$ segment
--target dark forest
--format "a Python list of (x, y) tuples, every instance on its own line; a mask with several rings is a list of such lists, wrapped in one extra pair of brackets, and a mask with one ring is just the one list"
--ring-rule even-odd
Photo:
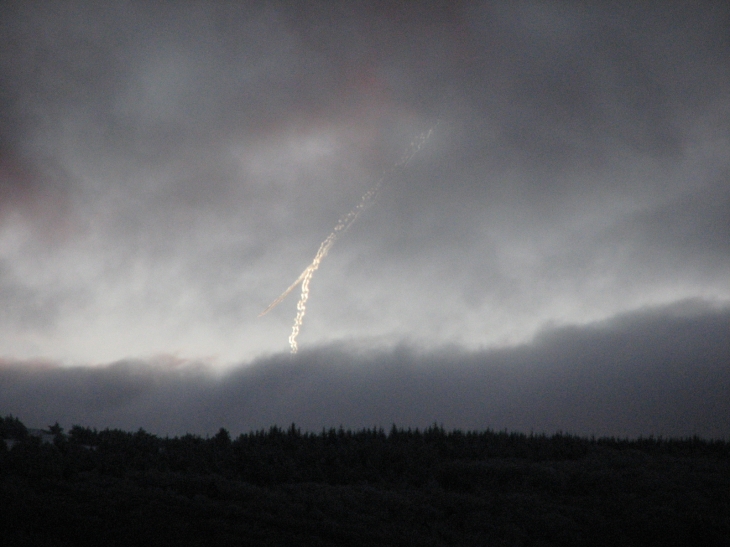
[(75, 425), (67, 431), (57, 423), (42, 431), (29, 429), (15, 416), (0, 419), (0, 530), (4, 545), (64, 546), (90, 543), (110, 545), (475, 545), (725, 545), (730, 535), (730, 443), (720, 440), (643, 438), (635, 439), (585, 438), (559, 433), (550, 436), (499, 431), (447, 431), (435, 424), (427, 429), (330, 429), (315, 433), (301, 431), (295, 424), (242, 434), (234, 438), (223, 427), (212, 438), (191, 435), (164, 439), (140, 429), (134, 433), (109, 428), (101, 431)]

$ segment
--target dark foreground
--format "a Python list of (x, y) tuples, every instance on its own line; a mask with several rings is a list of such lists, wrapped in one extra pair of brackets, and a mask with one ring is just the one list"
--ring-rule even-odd
[(400, 430), (324, 431), (319, 434), (302, 434), (294, 427), (251, 433), (232, 440), (225, 429), (209, 440), (190, 435), (180, 438), (159, 438), (146, 432), (98, 431), (75, 426), (66, 434), (57, 426), (51, 443), (30, 434), (16, 418), (0, 418), (0, 435), (11, 442), (0, 443), (0, 543), (7, 546), (138, 545), (426, 545), (607, 545), (726, 545), (730, 539), (730, 444), (722, 441), (585, 439), (567, 435), (542, 436), (497, 432), (447, 432), (435, 426), (423, 431)]

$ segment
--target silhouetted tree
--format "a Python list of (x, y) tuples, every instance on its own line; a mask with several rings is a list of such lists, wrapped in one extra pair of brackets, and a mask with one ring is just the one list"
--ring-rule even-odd
[(4, 418), (0, 417), (0, 438), (21, 440), (27, 437), (28, 433), (26, 426), (16, 417), (9, 415)]
[(232, 441), (229, 433), (226, 429), (221, 427), (214, 437), (212, 439), (213, 445), (220, 449), (226, 449), (231, 447)]

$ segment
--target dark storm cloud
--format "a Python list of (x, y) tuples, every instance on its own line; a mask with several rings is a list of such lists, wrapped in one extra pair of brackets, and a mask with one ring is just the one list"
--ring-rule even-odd
[(294, 305), (289, 301), (260, 321), (255, 316), (301, 272), (336, 222), (400, 157), (414, 135), (438, 125), (429, 143), (413, 161), (387, 183), (379, 200), (339, 242), (313, 280), (309, 314), (301, 336), (302, 347), (360, 338), (381, 340), (383, 349), (407, 340), (433, 348), (452, 343), (466, 351), (525, 340), (546, 324), (579, 324), (692, 297), (729, 300), (728, 230), (730, 155), (730, 9), (726, 2), (639, 4), (628, 2), (431, 2), (425, 5), (403, 3), (131, 2), (3, 2), (0, 14), (0, 303), (4, 303), (0, 356), (98, 363), (163, 353), (240, 362), (285, 347)]
[[(726, 99), (730, 78), (726, 60), (730, 47), (724, 28), (730, 12), (722, 3), (652, 7), (584, 5), (579, 7), (543, 2), (435, 4), (429, 9), (409, 9), (393, 2), (378, 8), (359, 3), (337, 8), (313, 4), (298, 9), (271, 2), (254, 9), (241, 9), (233, 4), (190, 4), (183, 10), (173, 3), (119, 3), (109, 7), (86, 3), (52, 4), (44, 9), (16, 4), (4, 21), (3, 84), (7, 142), (15, 142), (42, 123), (58, 131), (59, 122), (75, 124), (84, 145), (114, 146), (116, 153), (156, 163), (210, 148), (221, 135), (257, 135), (294, 123), (341, 116), (351, 109), (371, 107), (373, 119), (400, 109), (429, 119), (440, 115), (457, 127), (444, 153), (457, 162), (458, 171), (486, 167), (474, 162), (480, 154), (491, 160), (508, 155), (555, 180), (555, 169), (575, 169), (575, 162), (609, 162), (618, 147), (669, 159), (680, 154), (688, 117), (714, 109), (718, 100)], [(178, 192), (195, 192), (197, 176), (179, 184)], [(382, 145), (388, 151), (399, 141), (390, 139)]]
[(0, 409), (34, 426), (44, 426), (57, 420), (66, 427), (76, 424), (98, 427), (144, 428), (159, 434), (212, 433), (223, 425), (235, 433), (294, 422), (313, 432), (323, 427), (426, 426), (436, 422), (450, 428), (481, 429), (485, 428), (625, 436), (644, 435), (730, 437), (730, 336), (730, 311), (698, 301), (687, 301), (669, 308), (651, 309), (584, 327), (557, 328), (543, 332), (531, 345), (467, 354), (451, 347), (428, 355), (403, 348), (385, 353), (343, 347), (306, 351), (294, 358), (276, 355), (216, 376), (208, 368), (161, 359), (156, 362), (122, 362), (99, 368), (60, 368), (49, 364), (5, 363), (0, 369)]
[[(471, 274), (464, 287), (484, 275), (479, 256), (487, 257), (487, 271), (495, 265), (494, 239), (504, 248), (527, 241), (547, 272), (558, 266), (565, 280), (587, 270), (594, 277), (599, 264), (623, 262), (623, 246), (632, 246), (632, 259), (620, 276), (630, 278), (642, 268), (648, 278), (666, 276), (665, 265), (692, 278), (695, 269), (707, 268), (719, 276), (728, 275), (722, 249), (729, 240), (722, 219), (728, 215), (728, 101), (730, 86), (730, 43), (726, 36), (727, 7), (715, 2), (692, 10), (686, 5), (645, 7), (537, 3), (469, 4), (464, 22), (463, 62), (438, 67), (450, 90), (441, 103), (443, 122), (433, 150), (398, 185), (369, 230), (383, 230), (374, 238), (400, 262), (411, 258), (423, 268), (432, 267), (435, 258), (458, 266), (459, 272), (449, 271), (441, 278)], [(556, 250), (554, 240), (563, 240)]]
[[(3, 140), (12, 153), (29, 156), (29, 163), (57, 157), (76, 179), (75, 189), (82, 197), (80, 214), (106, 203), (99, 199), (110, 195), (114, 201), (103, 213), (109, 217), (104, 238), (129, 238), (134, 245), (142, 240), (157, 253), (164, 244), (157, 241), (190, 229), (190, 216), (232, 214), (231, 203), (245, 198), (244, 210), (258, 219), (273, 195), (255, 184), (240, 184), (240, 173), (226, 148), (233, 140), (248, 148), (302, 128), (365, 115), (373, 118), (357, 130), (364, 131), (397, 108), (413, 109), (406, 97), (393, 97), (392, 81), (380, 69), (393, 50), (409, 51), (399, 68), (413, 59), (415, 45), (388, 44), (396, 23), (388, 20), (389, 11), (358, 8), (296, 10), (274, 2), (244, 9), (234, 4), (189, 4), (183, 9), (173, 3), (122, 2), (110, 7), (84, 2), (45, 5), (9, 4), (3, 30), (6, 46), (2, 53), (3, 113), (8, 119), (3, 129)], [(292, 201), (304, 201), (303, 210), (307, 210), (304, 190), (292, 188)], [(8, 183), (25, 184), (15, 172), (7, 174)], [(317, 185), (316, 174), (304, 173), (306, 183)], [(405, 33), (411, 37), (420, 30), (414, 28)], [(282, 233), (290, 227), (286, 223), (277, 228)]]
[(497, 100), (502, 109), (481, 108), (482, 112), (496, 110), (507, 131), (506, 138), (544, 171), (550, 158), (573, 161), (574, 156), (611, 151), (613, 146), (624, 144), (639, 150), (661, 155), (677, 154), (682, 128), (679, 116), (711, 104), (726, 93), (729, 73), (724, 60), (730, 46), (724, 29), (728, 18), (728, 8), (720, 3), (706, 3), (690, 8), (688, 4), (655, 6), (620, 4), (607, 5), (585, 3), (580, 6), (547, 2), (516, 2), (506, 4), (486, 3), (472, 10), (471, 27), (486, 43), (482, 49), (486, 67), (470, 78), (482, 78), (483, 87), (464, 85), (476, 99)]
[(645, 212), (627, 220), (626, 224), (618, 228), (617, 240), (631, 241), (635, 248), (631, 258), (637, 263), (641, 262), (640, 252), (645, 261), (662, 265), (676, 276), (690, 276), (696, 279), (722, 275), (730, 265), (730, 173), (726, 173), (715, 185), (700, 193), (684, 196), (654, 210)]

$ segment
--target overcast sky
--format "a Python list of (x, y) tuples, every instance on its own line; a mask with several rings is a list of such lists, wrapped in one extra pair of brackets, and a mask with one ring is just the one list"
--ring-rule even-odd
[[(730, 6), (725, 2), (518, 2), (250, 2), (10, 2), (0, 6), (0, 409), (25, 419), (148, 429), (163, 433), (210, 432), (225, 424), (234, 432), (285, 420), (316, 429), (324, 425), (444, 425), (627, 435), (660, 434), (730, 436)], [(300, 275), (339, 220), (381, 179), (379, 198), (340, 236), (313, 276), (296, 358), (287, 356), (299, 290), (262, 318), (257, 315)], [(413, 139), (433, 128), (430, 138), (405, 167), (397, 166)]]

